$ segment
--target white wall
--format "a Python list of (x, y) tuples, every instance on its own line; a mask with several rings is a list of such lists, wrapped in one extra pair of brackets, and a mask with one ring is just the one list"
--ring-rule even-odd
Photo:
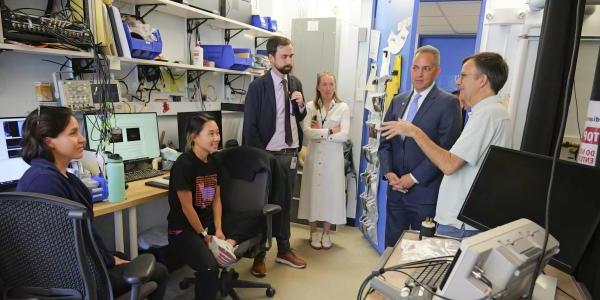
[(274, 16), (278, 23), (279, 30), (287, 36), (291, 36), (291, 20), (294, 18), (308, 18), (337, 17), (357, 26), (365, 26), (362, 18), (364, 13), (368, 12), (370, 13), (372, 5), (368, 5), (367, 9), (363, 11), (363, 3), (372, 4), (372, 0), (367, 1), (363, 0), (288, 0), (284, 1), (278, 0), (258, 0), (258, 8), (260, 13)]
[(599, 37), (600, 35), (600, 5), (594, 5), (595, 9), (593, 13), (593, 14), (585, 16), (584, 18), (584, 22), (582, 28), (582, 36), (590, 36)]

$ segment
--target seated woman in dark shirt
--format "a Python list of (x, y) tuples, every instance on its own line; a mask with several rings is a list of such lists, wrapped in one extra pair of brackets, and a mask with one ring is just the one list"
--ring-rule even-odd
[[(77, 120), (70, 109), (65, 107), (40, 107), (29, 114), (23, 125), (22, 158), (31, 166), (24, 174), (17, 185), (17, 191), (47, 194), (72, 200), (80, 203), (87, 207), (89, 212), (93, 217), (93, 204), (91, 195), (88, 189), (78, 177), (66, 171), (71, 160), (81, 158), (83, 154), (85, 139), (81, 134)], [(128, 291), (129, 287), (123, 278), (123, 273), (127, 262), (123, 254), (110, 252), (94, 229), (93, 235), (100, 254), (108, 270), (114, 296), (120, 295)], [(157, 263), (150, 279), (158, 284), (158, 288), (148, 297), (152, 300), (163, 298), (165, 293), (168, 273), (164, 266)], [(121, 258), (114, 255), (118, 254)]]
[(214, 235), (217, 239), (225, 240), (232, 246), (255, 235), (258, 229), (258, 220), (250, 218), (238, 219), (230, 218), (227, 214), (223, 216), (219, 182), (219, 166), (211, 154), (217, 151), (220, 139), (219, 129), (214, 119), (199, 114), (191, 118), (186, 128), (187, 139), (191, 145), (191, 150), (181, 154), (172, 167), (170, 175), (169, 196), (170, 211), (168, 215), (169, 243), (177, 255), (187, 264), (196, 271), (195, 299), (202, 299), (211, 300), (215, 299), (218, 289), (219, 263), (209, 248), (210, 235)]

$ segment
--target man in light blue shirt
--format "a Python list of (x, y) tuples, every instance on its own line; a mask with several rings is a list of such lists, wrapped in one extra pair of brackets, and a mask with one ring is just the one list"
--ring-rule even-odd
[(458, 214), (481, 165), (484, 157), (490, 145), (510, 147), (510, 122), (508, 113), (497, 93), (504, 85), (508, 76), (508, 66), (502, 57), (497, 53), (483, 52), (464, 58), (461, 73), (455, 78), (460, 90), (459, 98), (472, 108), (468, 121), (462, 133), (452, 148), (448, 151), (438, 146), (420, 128), (402, 120), (387, 122), (383, 123), (382, 135), (388, 138), (398, 135), (403, 135), (414, 139), (425, 154), (444, 174), (438, 196), (435, 220), (438, 224), (437, 234), (462, 238), (478, 233), (475, 229), (458, 220)]

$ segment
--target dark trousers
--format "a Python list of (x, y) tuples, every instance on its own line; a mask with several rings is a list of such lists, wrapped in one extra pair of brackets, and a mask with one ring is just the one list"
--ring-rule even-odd
[[(131, 287), (124, 279), (123, 276), (127, 263), (107, 269), (114, 296), (116, 297), (130, 291)], [(153, 281), (157, 283), (158, 287), (153, 293), (149, 295), (148, 299), (153, 300), (159, 300), (163, 299), (167, 288), (168, 271), (165, 266), (157, 262), (154, 271), (151, 275), (149, 281)], [(130, 260), (122, 253), (115, 253), (115, 256), (125, 260)]]
[(431, 217), (435, 216), (436, 204), (424, 204), (412, 203), (406, 199), (403, 193), (402, 193), (388, 189), (386, 213), (387, 212), (385, 232), (385, 243), (386, 247), (391, 247), (395, 245), (400, 236), (403, 231), (408, 229), (419, 230), (421, 226), (421, 222), (427, 217)]
[[(169, 245), (181, 260), (193, 269), (197, 271), (219, 268), (216, 260), (201, 236), (190, 229), (184, 229), (179, 234), (169, 233)], [(240, 243), (256, 235), (261, 228), (259, 218), (237, 218), (233, 215), (227, 215), (222, 218), (222, 223), (223, 231), (226, 237), (235, 240)], [(214, 224), (211, 217), (211, 221), (203, 220), (202, 224), (207, 228), (210, 235), (214, 235), (215, 231)]]
[(276, 204), (282, 207), (282, 211), (280, 213), (273, 215), (273, 232), (277, 242), (278, 252), (281, 253), (290, 250), (290, 215), (291, 201), (297, 174), (297, 167), (291, 168), (291, 162), (295, 157), (297, 161), (297, 153), (293, 152), (294, 153), (274, 154), (279, 166), (286, 172), (282, 172), (287, 176), (286, 181), (287, 185), (286, 190), (285, 197), (281, 199), (271, 199), (272, 204)]
[(218, 264), (216, 260), (201, 236), (190, 230), (184, 230), (177, 235), (173, 234), (169, 234), (169, 245), (180, 259), (196, 271), (195, 295), (195, 299), (215, 300), (219, 288), (218, 281)]
[[(195, 299), (214, 299), (219, 288), (218, 279), (218, 263), (201, 236), (190, 229), (185, 229), (178, 234), (169, 234), (169, 245), (178, 257), (186, 264), (196, 271), (196, 278)], [(239, 243), (252, 237), (256, 236), (261, 227), (259, 218), (240, 215), (229, 214), (222, 217), (222, 228), (226, 237), (235, 240)], [(215, 233), (214, 222), (212, 218), (208, 220), (202, 220), (202, 224), (206, 227), (211, 235)]]

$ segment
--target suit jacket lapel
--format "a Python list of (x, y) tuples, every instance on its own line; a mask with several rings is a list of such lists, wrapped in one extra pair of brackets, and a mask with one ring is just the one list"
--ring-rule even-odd
[(423, 116), (431, 106), (434, 102), (438, 95), (439, 91), (436, 86), (434, 86), (425, 99), (419, 108), (419, 109), (412, 122), (414, 124), (418, 123)]
[(276, 101), (273, 78), (271, 74), (271, 70), (270, 70), (263, 76), (267, 77), (265, 81), (266, 86), (265, 86), (267, 93), (267, 101), (269, 101), (271, 105), (272, 109), (273, 117), (274, 115), (276, 120), (277, 112), (276, 105)]
[(398, 113), (397, 118), (402, 118), (404, 115), (408, 106), (408, 102), (409, 104), (410, 100), (412, 97), (414, 90), (406, 98), (402, 99), (399, 106), (397, 110), (399, 114)]

